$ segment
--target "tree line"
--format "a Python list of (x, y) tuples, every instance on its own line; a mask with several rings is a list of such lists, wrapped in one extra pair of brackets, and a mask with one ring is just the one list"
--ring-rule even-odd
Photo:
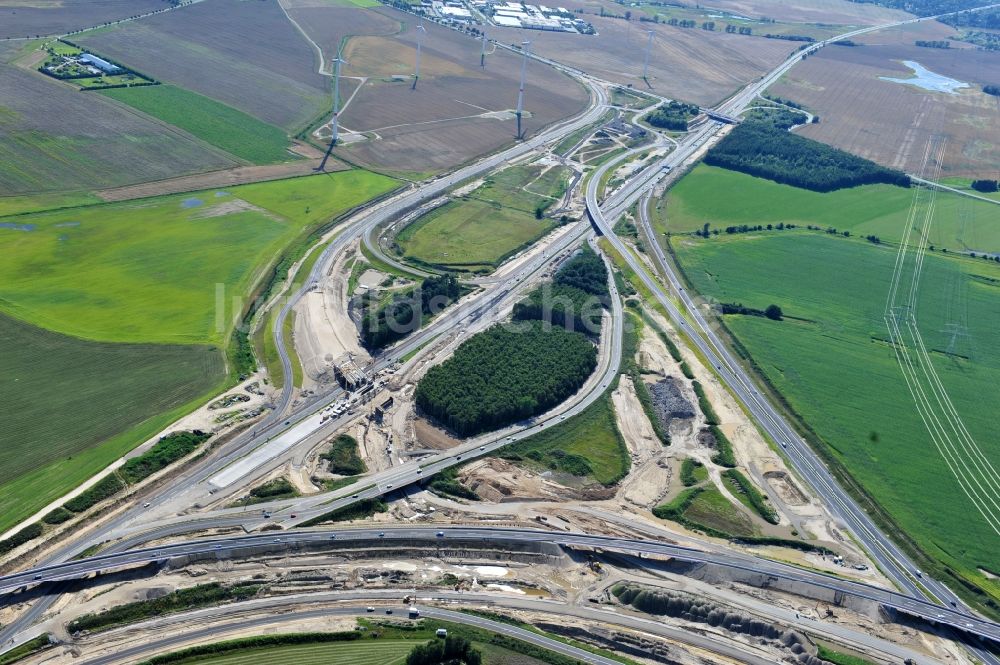
[[(990, 193), (997, 192), (1000, 188), (1000, 184), (997, 180), (983, 179), (972, 180), (971, 188), (982, 193)], [(1000, 91), (998, 91), (998, 95), (1000, 95)]]
[(415, 646), (407, 657), (406, 665), (480, 665), (482, 661), (482, 655), (464, 636), (450, 635), (443, 640), (437, 639)]
[(950, 49), (950, 41), (946, 40), (917, 40), (913, 43), (918, 47), (942, 49)]
[(502, 427), (546, 411), (575, 393), (598, 365), (596, 347), (581, 334), (544, 326), (540, 321), (511, 325), (497, 325), (473, 337), (459, 347), (451, 358), (431, 368), (417, 386), (415, 397), (417, 405), (424, 413), (461, 436), (469, 436)]
[(810, 190), (824, 192), (867, 184), (883, 183), (906, 187), (910, 185), (909, 177), (903, 172), (881, 166), (870, 161), (781, 129), (769, 123), (749, 120), (739, 125), (706, 154), (704, 163)]

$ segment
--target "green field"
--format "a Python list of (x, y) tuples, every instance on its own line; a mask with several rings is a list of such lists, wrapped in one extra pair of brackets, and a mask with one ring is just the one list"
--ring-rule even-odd
[[(523, 460), (527, 464), (538, 469), (559, 471), (584, 480), (592, 480), (604, 485), (611, 485), (617, 482), (629, 472), (630, 460), (627, 449), (616, 425), (614, 412), (609, 397), (605, 395), (577, 416), (524, 440), (503, 448), (500, 457)], [(574, 458), (582, 458), (587, 466), (580, 466)]]
[(0, 434), (0, 531), (7, 529), (89, 478), (140, 442), (152, 436), (219, 387), (226, 373), (221, 351), (205, 346), (94, 343), (43, 330), (0, 315), (0, 398), (5, 406), (4, 426)]
[[(304, 242), (311, 231), (338, 214), (395, 186), (394, 180), (362, 171), (348, 171), (230, 188), (226, 190), (79, 207), (7, 218), (19, 227), (0, 230), (0, 350), (0, 397), (5, 405), (5, 424), (0, 436), (0, 530), (9, 527), (76, 486), (191, 409), (221, 387), (226, 378), (223, 352), (242, 298), (265, 276), (265, 268), (290, 246)], [(223, 317), (216, 318), (216, 285), (221, 285)]]
[(204, 96), (172, 85), (157, 85), (108, 89), (100, 93), (184, 130), (197, 137), (242, 159), (258, 164), (288, 161), (294, 157), (287, 149), (290, 141), (283, 130), (259, 120), (243, 112)]
[(326, 665), (333, 663), (340, 665), (398, 665), (406, 662), (406, 657), (417, 641), (391, 640), (370, 640), (347, 642), (292, 645), (243, 650), (219, 656), (197, 658), (183, 661), (187, 663), (198, 663), (204, 665)]
[(467, 196), (450, 202), (432, 211), (406, 227), (396, 236), (396, 241), (405, 257), (417, 263), (457, 270), (484, 271), (493, 269), (509, 256), (543, 236), (558, 223), (553, 219), (536, 219), (536, 210), (555, 204), (565, 189), (568, 170), (559, 166), (545, 171), (539, 166), (516, 166), (489, 177), (485, 183)]
[[(888, 185), (868, 185), (825, 193), (814, 192), (715, 167), (700, 165), (669, 191), (666, 207), (658, 211), (666, 217), (666, 230), (672, 233), (689, 233), (702, 228), (705, 223), (723, 233), (726, 226), (789, 223), (806, 226), (832, 227), (859, 236), (876, 235), (884, 241), (895, 242), (900, 240), (914, 196), (914, 190)], [(936, 198), (935, 222), (928, 241), (937, 247), (951, 250), (1000, 251), (1000, 224), (989, 223), (1000, 215), (1000, 206), (941, 191)]]
[(755, 531), (752, 521), (715, 487), (711, 487), (700, 493), (684, 512), (684, 517), (694, 522), (734, 536), (749, 536), (754, 535)]
[[(928, 553), (997, 592), (996, 585), (975, 572), (977, 568), (1000, 571), (997, 537), (963, 493), (925, 429), (890, 346), (883, 312), (897, 250), (860, 239), (797, 230), (714, 237), (708, 240), (675, 239), (674, 246), (686, 274), (696, 289), (723, 302), (740, 302), (752, 308), (777, 302), (786, 313), (783, 322), (752, 316), (725, 316), (725, 323), (789, 404), (819, 435), (827, 449)], [(936, 368), (963, 421), (988, 458), (1000, 458), (993, 417), (1000, 404), (1000, 353), (1000, 267), (996, 263), (934, 253), (927, 254), (917, 305), (919, 326)], [(851, 218), (836, 205), (824, 215), (844, 214), (844, 224)], [(745, 198), (758, 192), (743, 190)]]
[(0, 196), (0, 218), (11, 215), (16, 215), (65, 207), (79, 206), (100, 203), (101, 199), (89, 193), (73, 193), (9, 196)]
[[(0, 228), (0, 253), (9, 258), (0, 264), (0, 310), (35, 325), (82, 338), (102, 341), (221, 344), (226, 340), (236, 311), (231, 298), (245, 295), (283, 248), (308, 234), (316, 225), (395, 186), (394, 180), (364, 171), (349, 171), (241, 186), (220, 190), (69, 209), (18, 217), (16, 223), (32, 227), (29, 231)], [(217, 289), (221, 289), (225, 311), (216, 312)]]

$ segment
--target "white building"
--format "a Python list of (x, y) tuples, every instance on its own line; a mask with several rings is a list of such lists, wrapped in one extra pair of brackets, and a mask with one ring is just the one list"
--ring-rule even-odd
[(498, 26), (503, 27), (510, 27), (521, 28), (521, 20), (515, 17), (495, 15), (493, 18), (493, 22)]

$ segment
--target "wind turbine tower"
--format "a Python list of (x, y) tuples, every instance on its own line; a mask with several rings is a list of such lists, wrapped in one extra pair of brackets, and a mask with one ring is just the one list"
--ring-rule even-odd
[(517, 139), (522, 139), (522, 123), (523, 101), (525, 85), (526, 69), (530, 45), (530, 41), (525, 41), (521, 43), (523, 55), (516, 112), (517, 124)]
[(412, 88), (415, 91), (419, 79), (421, 52), (423, 37), (426, 31), (422, 23), (417, 25), (417, 42), (415, 64), (415, 73)]
[(485, 59), (487, 43), (487, 36), (485, 30), (482, 33), (481, 61), (481, 67), (485, 69)]
[(333, 108), (332, 133), (332, 138), (331, 145), (336, 145), (339, 137), (339, 122), (340, 100), (339, 88), (342, 59), (340, 50), (333, 62), (335, 67), (334, 79)]
[(654, 33), (652, 30), (648, 30), (648, 36), (644, 59), (643, 72), (643, 79), (649, 87), (648, 76), (648, 68)]

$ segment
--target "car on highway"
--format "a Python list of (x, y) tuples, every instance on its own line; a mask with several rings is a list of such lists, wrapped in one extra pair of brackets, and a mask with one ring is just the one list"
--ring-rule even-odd
[(331, 540), (335, 540), (337, 538), (336, 534), (332, 534), (330, 537)]
[(445, 535), (443, 531), (438, 531), (436, 535), (439, 538), (443, 538)]
[(33, 578), (35, 580), (40, 580), (44, 577), (43, 576), (39, 574), (35, 574)]
[(358, 494), (353, 494), (352, 497), (354, 499), (360, 498)]
[(366, 612), (371, 613), (375, 612), (375, 608), (371, 606), (369, 606), (366, 608)]
[(297, 518), (297, 514), (296, 513), (292, 513), (290, 516), (291, 519), (295, 519)]
[(385, 611), (386, 616), (387, 615), (391, 615), (393, 614), (393, 610), (391, 608), (387, 608)]
[(151, 504), (150, 502), (146, 502), (144, 503), (143, 504), (143, 508), (148, 508), (152, 505)]
[(379, 532), (378, 537), (380, 538), (384, 538), (385, 534), (384, 532)]

